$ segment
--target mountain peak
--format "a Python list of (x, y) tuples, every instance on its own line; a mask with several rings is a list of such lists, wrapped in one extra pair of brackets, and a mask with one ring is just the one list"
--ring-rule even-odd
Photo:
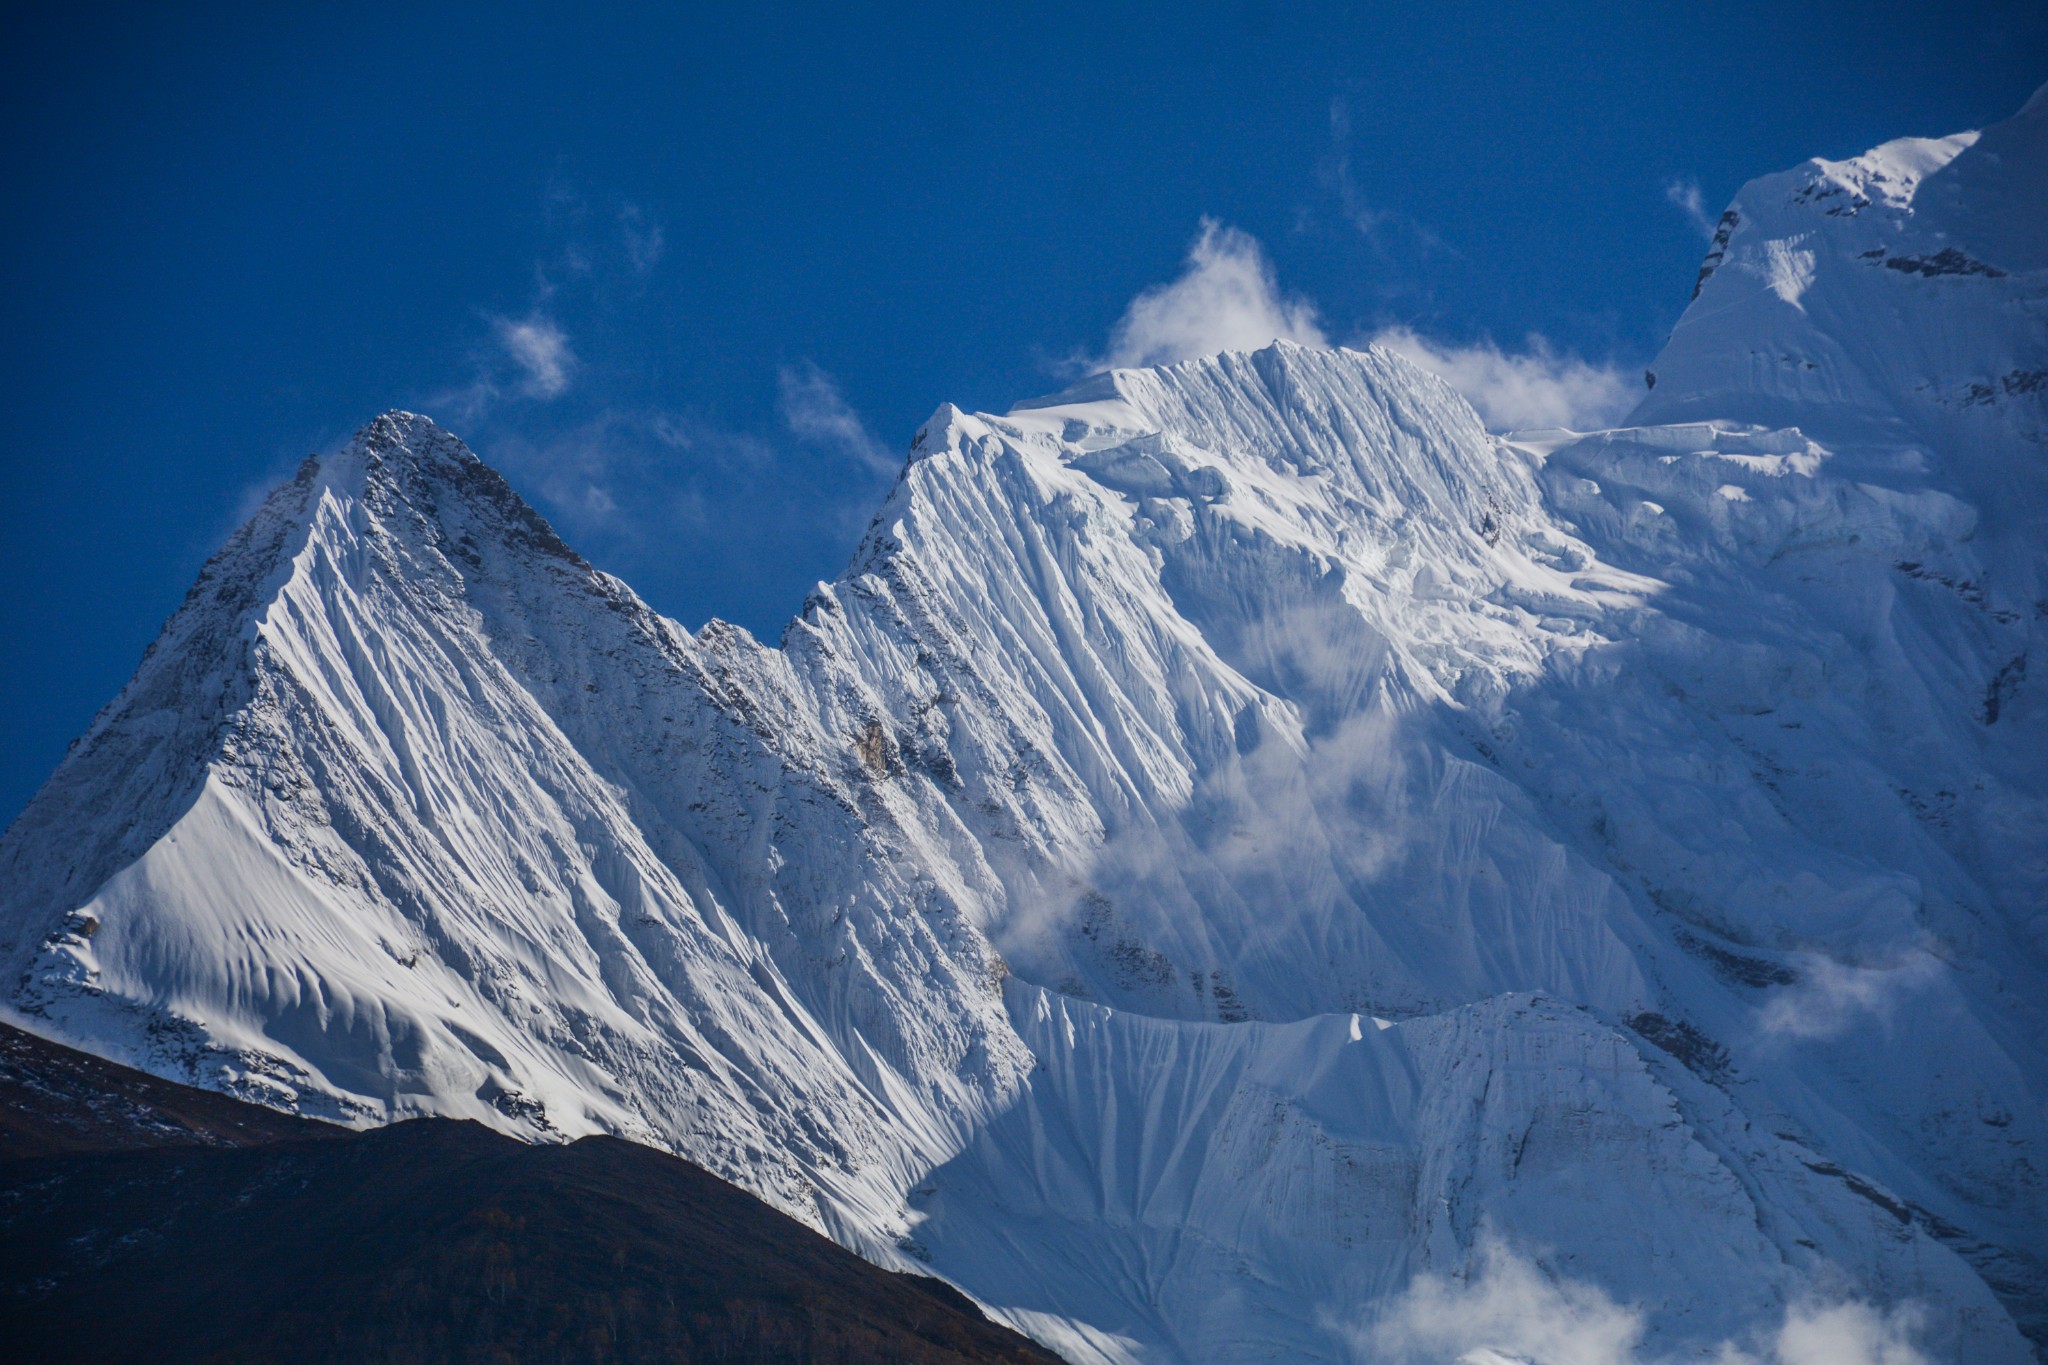
[(1699, 288), (1653, 366), (1656, 383), (1627, 420), (1634, 425), (1713, 419), (1801, 427), (1823, 440), (1953, 451), (2026, 477), (2043, 423), (2041, 403), (2048, 357), (2038, 320), (2048, 299), (2048, 151), (2048, 107), (2038, 96), (2013, 117), (1983, 130), (1940, 138), (1902, 138), (1841, 162), (1820, 159), (1752, 181), (1735, 196), (1700, 273)]
[(417, 458), (438, 455), (457, 463), (475, 462), (477, 458), (462, 441), (429, 417), (399, 409), (392, 409), (378, 415), (359, 429), (350, 442), (350, 447), (381, 455), (403, 452)]
[(2041, 1003), (2048, 998), (2048, 833), (2037, 506), (2042, 275), (2024, 264), (2031, 131), (2001, 124), (1978, 139), (1755, 181), (1738, 200), (1721, 261), (1668, 347), (1648, 426), (1522, 444), (1492, 436), (1449, 387), (1390, 353), (1274, 346), (1098, 375), (998, 416), (938, 408), (854, 561), (770, 647), (714, 621), (694, 639), (571, 552), (495, 472), (427, 418), (390, 412), (276, 494), (217, 560), (136, 677), (0, 843), (0, 983), (52, 1033), (275, 1106), (365, 1126), (420, 1113), (470, 1118), (540, 1141), (605, 1130), (675, 1149), (888, 1265), (924, 1261), (1078, 1360), (1130, 1362), (1339, 1357), (1417, 1275), (1520, 1273), (1490, 1247), (1557, 1248), (1613, 1302), (1641, 1304), (1645, 1352), (1710, 1358), (1761, 1337), (1821, 1288), (1920, 1303), (1936, 1358), (2025, 1360), (2016, 1322), (2048, 1302)]

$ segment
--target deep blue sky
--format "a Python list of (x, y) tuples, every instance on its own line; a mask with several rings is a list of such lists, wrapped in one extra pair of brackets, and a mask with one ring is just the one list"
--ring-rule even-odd
[(1956, 3), (1322, 6), (1254, 0), (1220, 5), (687, 6), (622, 6), (342, 7), (323, 20), (280, 5), (12, 9), (1, 34), (6, 447), (0, 453), (1, 820), (10, 819), (134, 664), (203, 561), (265, 486), (388, 406), (431, 412), (497, 464), (591, 557), (691, 626), (718, 613), (772, 637), (812, 580), (835, 574), (888, 478), (887, 459), (942, 399), (989, 410), (1061, 386), (1062, 362), (1098, 354), (1134, 294), (1174, 278), (1205, 214), (1259, 239), (1285, 288), (1313, 302), (1333, 339), (1402, 323), (1449, 344), (1540, 335), (1565, 351), (1639, 370), (1682, 307), (1702, 243), (1666, 187), (1691, 179), (1711, 215), (1747, 177), (1909, 133), (1944, 134), (2010, 114), (2048, 74), (2048, 6)]

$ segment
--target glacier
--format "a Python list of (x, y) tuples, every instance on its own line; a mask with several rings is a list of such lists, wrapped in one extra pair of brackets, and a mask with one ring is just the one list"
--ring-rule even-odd
[[(275, 492), (205, 570), (136, 673), (0, 841), (0, 949), (11, 1016), (75, 1046), (281, 1108), (362, 1126), (425, 1113), (473, 1118), (536, 1141), (606, 1130), (682, 1153), (885, 1265), (936, 1272), (1075, 1362), (1409, 1359), (1390, 1334), (1428, 1286), (1481, 1286), (1500, 1263), (1628, 1313), (1629, 1359), (1715, 1359), (1835, 1302), (1904, 1310), (1925, 1359), (2024, 1362), (2048, 1339), (2048, 663), (2048, 90), (2003, 125), (1765, 176), (1736, 196), (1639, 408), (1615, 431), (1491, 433), (1451, 388), (1392, 353), (1290, 345), (1104, 374), (999, 415), (938, 409), (843, 576), (817, 587), (773, 647), (722, 621), (690, 633), (581, 558), (477, 455), (425, 417), (390, 412)], [(1448, 1343), (1434, 1359), (1564, 1358), (1506, 1337)]]

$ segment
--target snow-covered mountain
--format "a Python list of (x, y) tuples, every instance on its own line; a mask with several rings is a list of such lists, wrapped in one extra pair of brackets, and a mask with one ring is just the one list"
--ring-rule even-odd
[(773, 649), (718, 621), (691, 635), (579, 558), (484, 463), (428, 419), (392, 412), (282, 488), (214, 560), (131, 681), (0, 842), (0, 947), (13, 1008), (46, 1032), (160, 1073), (348, 1123), (450, 1113), (541, 1139), (608, 1129), (682, 1152), (886, 1264), (924, 1263), (1075, 1361), (1589, 1358), (1580, 1339), (1662, 1360), (1747, 1350), (1850, 1309), (1937, 1359), (2024, 1361), (2048, 1326), (2048, 668), (2038, 664), (2048, 604), (2048, 95), (2000, 127), (1763, 178), (1738, 196), (1630, 427), (1493, 437), (1452, 390), (1392, 354), (1289, 346), (1106, 375), (999, 416), (939, 409), (845, 575), (817, 589)]

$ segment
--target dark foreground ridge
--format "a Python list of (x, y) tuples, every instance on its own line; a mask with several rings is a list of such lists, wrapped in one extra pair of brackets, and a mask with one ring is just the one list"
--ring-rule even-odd
[(1054, 1362), (1059, 1358), (986, 1318), (969, 1300), (936, 1280), (885, 1272), (683, 1159), (618, 1139), (597, 1136), (561, 1146), (527, 1146), (472, 1123), (421, 1119), (361, 1134), (289, 1117), (115, 1066), (0, 1025), (0, 1340), (10, 1361), (354, 1361), (993, 1362)]

